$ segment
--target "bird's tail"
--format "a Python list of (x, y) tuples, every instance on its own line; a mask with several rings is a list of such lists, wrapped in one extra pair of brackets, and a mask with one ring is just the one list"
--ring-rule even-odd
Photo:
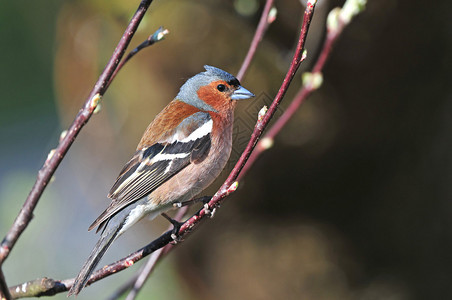
[(71, 288), (68, 293), (68, 297), (72, 295), (78, 295), (88, 282), (90, 276), (105, 253), (117, 236), (122, 226), (118, 226), (115, 228), (106, 228), (102, 234), (101, 237), (95, 246), (86, 262), (77, 276)]

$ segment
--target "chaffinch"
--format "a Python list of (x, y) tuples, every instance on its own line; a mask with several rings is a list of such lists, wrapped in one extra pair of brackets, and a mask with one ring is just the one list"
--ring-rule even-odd
[(108, 195), (112, 200), (109, 206), (92, 224), (89, 229), (97, 228), (97, 232), (102, 231), (101, 236), (81, 270), (68, 294), (78, 294), (85, 286), (91, 274), (112, 242), (134, 224), (145, 216), (152, 218), (172, 208), (174, 203), (183, 203), (192, 199), (212, 183), (221, 172), (230, 156), (232, 144), (233, 116), (236, 100), (247, 99), (255, 96), (251, 92), (241, 86), (238, 80), (232, 75), (220, 69), (206, 65), (205, 70), (191, 78), (182, 86), (176, 98), (165, 107), (148, 126), (132, 158), (123, 168)]

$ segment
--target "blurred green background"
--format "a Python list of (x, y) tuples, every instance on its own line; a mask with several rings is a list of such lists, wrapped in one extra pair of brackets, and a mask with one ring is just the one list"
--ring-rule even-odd
[[(450, 283), (452, 276), (452, 137), (451, 48), (450, 1), (369, 0), (366, 11), (347, 28), (336, 47), (324, 73), (324, 85), (303, 106), (277, 139), (274, 146), (259, 159), (235, 193), (216, 214), (160, 264), (137, 299), (452, 299)], [(162, 24), (171, 31), (166, 40), (140, 53), (119, 74), (103, 99), (101, 112), (94, 116), (76, 140), (38, 205), (33, 221), (20, 239), (4, 266), (4, 272), (9, 286), (45, 276), (57, 279), (71, 278), (76, 275), (97, 239), (87, 228), (109, 202), (106, 195), (123, 165), (129, 158), (148, 123), (176, 94), (181, 84), (208, 63), (236, 74), (245, 55), (265, 1), (156, 1), (152, 6), (131, 45), (136, 46)], [(71, 123), (116, 45), (139, 1), (39, 1), (0, 1), (0, 235), (4, 236), (24, 201), (49, 150), (56, 146), (60, 133)], [(270, 28), (247, 75), (241, 83), (259, 97), (252, 101), (240, 103), (237, 109), (233, 163), (244, 146), (258, 110), (276, 94), (292, 55), (303, 9), (298, 0), (276, 1), (279, 16)], [(119, 239), (102, 260), (101, 265), (114, 261), (151, 241), (168, 225), (159, 218), (151, 222), (145, 219)], [(317, 56), (324, 36), (327, 11), (344, 1), (319, 1), (309, 35), (308, 58), (302, 68), (307, 71)], [(138, 270), (138, 265), (85, 289), (77, 299), (104, 299)], [(301, 84), (300, 71), (277, 114), (282, 112)], [(212, 194), (221, 182), (217, 181), (205, 194)], [(64, 293), (54, 299), (66, 299)]]

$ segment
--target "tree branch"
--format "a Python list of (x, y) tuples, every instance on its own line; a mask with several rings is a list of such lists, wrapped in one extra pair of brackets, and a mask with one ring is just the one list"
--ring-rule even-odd
[[(29, 297), (54, 296), (52, 295), (66, 291), (70, 286), (67, 281), (59, 281), (44, 277), (31, 281), (26, 282), (19, 285), (10, 287), (9, 290), (14, 300), (15, 299)], [(69, 281), (72, 285), (73, 280)]]
[(59, 143), (56, 149), (50, 151), (46, 161), (38, 173), (36, 181), (12, 226), (3, 240), (0, 247), (0, 266), (5, 261), (14, 245), (33, 217), (33, 212), (42, 194), (54, 173), (78, 134), (91, 117), (99, 101), (104, 94), (106, 90), (114, 72), (117, 67), (139, 24), (152, 1), (153, 0), (142, 0), (138, 8), (126, 29), (113, 54), (88, 97), (84, 105), (80, 110), (75, 119)]
[(3, 300), (3, 299), (8, 300), (12, 299), (12, 297), (10, 293), (2, 270), (0, 266), (0, 299)]
[(107, 84), (107, 88), (113, 80), (117, 74), (128, 61), (133, 57), (140, 51), (143, 49), (152, 45), (159, 41), (163, 40), (164, 38), (169, 32), (168, 30), (163, 28), (164, 27), (161, 27), (151, 35), (147, 39), (134, 49), (128, 53), (128, 55), (122, 60), (121, 61), (115, 70)]
[(256, 52), (257, 48), (263, 37), (269, 25), (275, 20), (276, 14), (276, 9), (273, 10), (274, 12), (272, 16), (269, 15), (273, 6), (273, 0), (267, 0), (265, 5), (257, 28), (246, 56), (239, 71), (237, 75), (237, 80), (241, 81), (249, 67), (252, 60)]

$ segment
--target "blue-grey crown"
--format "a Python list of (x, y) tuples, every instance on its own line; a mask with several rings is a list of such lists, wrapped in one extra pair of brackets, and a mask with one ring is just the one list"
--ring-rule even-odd
[(234, 85), (238, 85), (240, 84), (236, 77), (225, 71), (215, 67), (206, 65), (204, 67), (206, 71), (202, 73), (204, 74), (211, 77), (217, 77), (219, 81), (220, 80), (224, 80), (229, 83)]
[(200, 109), (206, 111), (216, 111), (214, 108), (207, 104), (198, 97), (197, 92), (200, 87), (210, 84), (213, 81), (220, 80), (224, 80), (230, 84), (234, 85), (239, 86), (240, 84), (236, 77), (227, 72), (215, 67), (206, 65), (204, 67), (206, 71), (199, 73), (191, 78), (187, 80), (181, 88), (176, 98)]

